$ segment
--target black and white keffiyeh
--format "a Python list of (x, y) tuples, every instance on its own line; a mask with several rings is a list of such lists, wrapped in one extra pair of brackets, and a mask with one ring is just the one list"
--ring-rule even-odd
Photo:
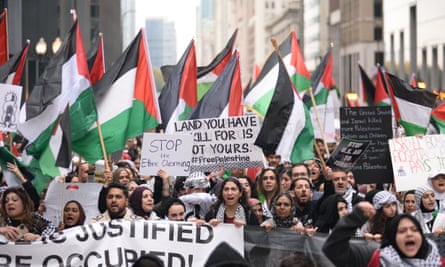
[[(246, 217), (244, 207), (243, 209), (242, 205), (238, 204), (235, 214), (235, 220), (241, 220), (244, 222), (246, 222)], [(216, 219), (222, 222), (224, 222), (225, 217), (225, 213), (226, 207), (224, 203), (222, 203), (218, 208), (217, 214), (216, 215)]]
[(430, 244), (431, 250), (427, 257), (425, 259), (417, 258), (402, 258), (393, 246), (388, 246), (380, 250), (380, 262), (382, 267), (397, 267), (401, 266), (424, 267), (441, 267), (441, 261), (439, 252), (435, 244), (430, 239), (426, 239), (429, 244)]

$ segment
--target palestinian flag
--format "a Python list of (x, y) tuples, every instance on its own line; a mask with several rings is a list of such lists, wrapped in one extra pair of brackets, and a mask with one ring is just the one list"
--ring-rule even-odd
[[(269, 106), (276, 83), (276, 79), (278, 76), (278, 56), (275, 50), (267, 59), (258, 77), (255, 81), (252, 86), (247, 89), (244, 93), (245, 98), (244, 103), (247, 109), (256, 113), (262, 117), (264, 117)], [(292, 80), (298, 91), (303, 91), (310, 88), (310, 76), (306, 70), (296, 38), (295, 32), (291, 32), (287, 38), (280, 44), (279, 49), (287, 71)]]
[(290, 57), (284, 57), (283, 60), (286, 66), (286, 68), (293, 83), (298, 92), (303, 92), (311, 87), (311, 76), (306, 67), (302, 53), (297, 40), (295, 31), (292, 31), (288, 39), (284, 42), (289, 42), (290, 37), (290, 44), (291, 50)]
[(8, 34), (8, 27), (7, 14), (7, 10), (5, 7), (0, 15), (0, 66), (7, 62), (9, 58), (9, 53)]
[[(15, 55), (7, 62), (0, 67), (0, 81), (3, 83), (16, 85), (20, 85), (22, 78), (23, 71), (25, 68), (26, 61), (30, 43), (28, 39), (25, 45), (20, 53)], [(22, 90), (21, 105), (22, 105), (27, 97), (25, 90)]]
[(105, 72), (104, 52), (103, 41), (103, 34), (99, 33), (98, 37), (95, 44), (92, 47), (91, 51), (89, 51), (87, 58), (88, 64), (88, 68), (90, 75), (90, 80), (92, 85), (93, 85), (98, 81), (101, 79)]
[[(325, 55), (321, 63), (317, 68), (312, 75), (312, 83), (313, 93), (315, 100), (316, 105), (318, 106), (327, 104), (331, 88), (332, 90), (335, 86), (335, 82), (332, 75), (332, 67), (333, 69), (332, 60), (332, 50), (330, 47), (328, 51)], [(313, 104), (309, 97), (308, 97), (306, 93), (304, 101), (308, 108), (312, 108)]]
[(71, 105), (70, 106), (71, 127), (72, 131), (71, 136), (73, 141), (82, 139), (92, 124), (96, 121), (97, 117), (95, 102), (93, 92), (89, 80), (89, 74), (87, 62), (78, 21), (76, 20), (73, 25), (58, 51), (50, 60), (43, 74), (37, 82), (28, 99), (21, 109), (21, 115), (20, 122), (18, 126), (19, 132), (31, 143), (27, 148), (28, 154), (38, 157), (48, 145), (49, 140), (56, 125), (67, 104)]
[(224, 48), (213, 60), (210, 64), (206, 66), (202, 66), (198, 67), (198, 71), (197, 75), (198, 79), (197, 84), (198, 82), (198, 101), (202, 99), (202, 98), (207, 92), (222, 72), (232, 56), (233, 52), (233, 49), (237, 35), (238, 29), (236, 29), (229, 40)]
[(360, 79), (360, 83), (363, 101), (367, 103), (368, 106), (372, 106), (374, 105), (374, 101), (376, 90), (371, 80), (364, 70), (360, 64), (358, 64)]
[(240, 74), (239, 56), (237, 52), (232, 55), (230, 60), (221, 74), (213, 84), (209, 90), (199, 102), (190, 114), (188, 118), (189, 120), (198, 119), (223, 117), (236, 116), (240, 116), (243, 114), (242, 97), (242, 88)]
[[(106, 153), (112, 153), (124, 148), (127, 139), (140, 135), (146, 130), (156, 128), (159, 124), (161, 120), (159, 111), (159, 107), (156, 96), (156, 90), (149, 53), (144, 31), (140, 30), (138, 34), (135, 38), (105, 74), (94, 86), (94, 94), (97, 102), (98, 118), (102, 132)], [(95, 123), (92, 128), (84, 138), (73, 143), (73, 150), (90, 162), (93, 162), (104, 157), (101, 149), (98, 129)]]
[(196, 55), (194, 41), (192, 40), (176, 66), (173, 72), (170, 76), (159, 97), (159, 105), (163, 124), (162, 127), (166, 133), (173, 133), (174, 123), (177, 121), (185, 120), (197, 103), (197, 78)]
[(395, 115), (398, 122), (404, 129), (407, 136), (413, 136), (419, 134), (425, 134), (428, 125), (430, 121), (432, 109), (436, 99), (436, 95), (426, 90), (413, 89), (409, 84), (395, 76), (388, 73), (389, 88), (391, 92), (392, 102), (397, 104), (392, 106), (395, 110)]
[(308, 113), (296, 90), (294, 89), (283, 62), (279, 59), (277, 77), (269, 107), (265, 115), (261, 129), (255, 142), (255, 144), (262, 148), (265, 154), (272, 153), (281, 155), (282, 159), (292, 163), (296, 163), (313, 158), (313, 150), (314, 134), (310, 118)]
[(440, 133), (443, 134), (445, 134), (445, 102), (443, 102), (440, 104), (432, 110), (431, 116), (434, 123), (437, 127), (438, 128)]
[(379, 106), (390, 106), (391, 104), (391, 99), (387, 92), (389, 91), (388, 88), (385, 72), (381, 66), (377, 66), (377, 76), (375, 89), (374, 105)]
[(311, 118), (314, 129), (315, 137), (324, 139), (327, 142), (336, 142), (335, 135), (336, 137), (336, 130), (335, 121), (339, 119), (340, 97), (339, 90), (335, 85), (335, 81), (332, 74), (333, 65), (332, 60), (332, 48), (329, 48), (322, 61), (312, 75), (312, 88), (314, 88), (313, 93), (316, 107), (315, 111), (311, 97), (307, 92), (302, 100), (308, 108), (311, 115)]
[(40, 167), (43, 174), (51, 176), (58, 176), (63, 175), (69, 172), (69, 168), (71, 165), (72, 156), (71, 143), (71, 128), (69, 112), (69, 108), (68, 105), (65, 111), (60, 118), (60, 120), (53, 132), (49, 142), (49, 145), (42, 154), (39, 160)]
[(0, 67), (0, 79), (2, 83), (4, 83), (16, 85), (20, 85), (21, 80), (27, 57), (30, 43), (28, 39), (22, 50), (19, 54), (14, 55), (8, 62)]

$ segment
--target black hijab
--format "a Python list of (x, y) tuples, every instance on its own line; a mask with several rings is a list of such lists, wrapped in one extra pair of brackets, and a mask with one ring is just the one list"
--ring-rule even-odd
[(413, 258), (427, 259), (426, 258), (428, 255), (431, 248), (424, 235), (421, 228), (420, 224), (415, 217), (409, 214), (401, 214), (394, 217), (389, 223), (385, 230), (382, 240), (381, 249), (388, 246), (392, 246), (397, 252), (400, 256), (407, 258), (407, 256), (402, 253), (397, 245), (396, 241), (397, 229), (399, 224), (402, 219), (406, 218), (412, 221), (417, 228), (422, 238), (422, 243), (420, 248), (416, 255)]

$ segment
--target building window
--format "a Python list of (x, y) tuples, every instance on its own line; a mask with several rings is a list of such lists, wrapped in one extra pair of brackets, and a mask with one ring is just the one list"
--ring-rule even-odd
[(439, 76), (438, 57), (438, 51), (437, 47), (433, 47), (432, 50), (432, 66), (431, 81), (431, 85), (430, 89), (438, 89), (440, 83), (439, 82), (440, 77)]
[(90, 13), (92, 14), (90, 14), (92, 18), (98, 18), (99, 16), (99, 6), (95, 5), (91, 5), (90, 9)]
[(374, 39), (375, 41), (379, 41), (383, 40), (383, 34), (382, 27), (375, 27), (374, 30)]
[[(440, 77), (444, 77), (445, 75), (445, 46), (443, 46), (442, 53), (442, 75), (440, 75)], [(441, 82), (441, 89), (444, 90), (445, 90), (445, 79), (442, 79)]]
[(383, 66), (384, 62), (384, 52), (380, 51), (378, 51), (374, 53), (375, 60), (374, 61), (375, 64), (378, 64)]
[(400, 37), (399, 54), (399, 76), (401, 79), (405, 79), (405, 75), (404, 64), (405, 63), (404, 56), (405, 49), (404, 46), (404, 33), (402, 30), (400, 33)]
[(395, 55), (394, 38), (394, 34), (391, 34), (390, 37), (390, 66), (391, 72), (395, 73), (394, 72), (395, 70)]
[(428, 74), (427, 57), (427, 49), (425, 48), (423, 49), (422, 50), (422, 80), (428, 84)]
[(382, 4), (381, 0), (375, 0), (374, 3), (374, 17), (377, 18), (382, 18)]

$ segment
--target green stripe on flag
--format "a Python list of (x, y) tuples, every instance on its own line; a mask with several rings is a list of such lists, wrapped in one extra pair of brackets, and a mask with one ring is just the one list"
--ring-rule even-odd
[(186, 120), (190, 113), (191, 113), (192, 109), (190, 106), (185, 103), (183, 104), (185, 104), (183, 112), (179, 115), (178, 120), (181, 121)]
[[(328, 99), (329, 94), (329, 90), (323, 87), (319, 91), (319, 93), (314, 96), (315, 102), (317, 106), (320, 105), (326, 104)], [(313, 105), (312, 101), (308, 101), (306, 105), (307, 105), (308, 109), (312, 108), (313, 106)]]
[(198, 100), (199, 102), (202, 98), (208, 91), (213, 84), (215, 82), (201, 82), (203, 83), (198, 83)]
[(81, 93), (75, 101), (75, 102), (71, 104), (70, 109), (71, 136), (72, 141), (81, 139), (88, 131), (91, 126), (97, 119), (97, 115), (95, 99), (93, 93), (92, 88), (88, 88)]
[(256, 101), (252, 107), (254, 110), (263, 116), (265, 116), (269, 107), (269, 106), (275, 90), (272, 89), (267, 92)]
[(291, 163), (299, 163), (305, 160), (312, 159), (314, 156), (313, 148), (314, 142), (314, 131), (313, 129), (310, 115), (307, 109), (304, 109), (306, 121), (303, 131), (301, 131), (295, 143), (290, 156)]
[(404, 129), (407, 136), (414, 136), (420, 134), (425, 134), (426, 130), (426, 128), (406, 121), (400, 119), (398, 122)]
[(437, 117), (436, 116), (432, 116), (432, 118), (435, 123), (439, 129), (440, 133), (443, 134), (445, 133), (445, 121), (441, 120)]
[(310, 88), (311, 86), (311, 80), (308, 79), (304, 76), (300, 74), (296, 73), (290, 77), (292, 82), (295, 86), (298, 92), (303, 92)]

